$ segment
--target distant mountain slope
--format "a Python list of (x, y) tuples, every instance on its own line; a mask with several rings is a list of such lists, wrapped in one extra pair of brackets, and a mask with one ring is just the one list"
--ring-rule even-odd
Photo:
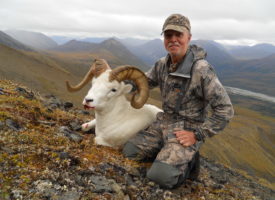
[(48, 57), (39, 53), (35, 52), (26, 52), (20, 51), (7, 47), (3, 45), (0, 45), (0, 79), (6, 79), (13, 80), (17, 82), (22, 83), (30, 87), (30, 88), (39, 90), (44, 93), (50, 93), (70, 99), (71, 101), (80, 103), (86, 91), (85, 90), (81, 91), (77, 94), (73, 93), (69, 93), (66, 91), (65, 82), (67, 80), (78, 82), (82, 77), (78, 77), (74, 74), (72, 74), (56, 62)]
[(242, 71), (258, 72), (262, 74), (274, 73), (275, 71), (275, 53), (273, 54), (263, 58), (257, 59), (252, 59), (244, 62), (240, 62), (240, 65), (239, 70)]
[[(51, 36), (51, 37), (58, 45), (62, 45), (72, 40), (75, 40), (85, 42), (96, 43), (100, 43), (104, 41), (105, 40), (109, 39), (110, 38), (102, 37), (92, 37), (82, 38), (78, 38), (62, 36)], [(118, 41), (120, 41), (119, 39)]]
[[(100, 43), (100, 52), (102, 52), (104, 56), (104, 51), (106, 51), (106, 49), (113, 54), (116, 58), (113, 62), (114, 65), (119, 65), (123, 60), (124, 64), (135, 65), (139, 67), (141, 69), (145, 71), (149, 70), (148, 65), (147, 65), (141, 60), (133, 54), (121, 43), (114, 39), (109, 39)], [(96, 52), (96, 51), (97, 50), (93, 51)]]
[(158, 60), (162, 57), (164, 57), (167, 53), (164, 47), (163, 42), (163, 41), (159, 39), (155, 39), (147, 42), (144, 44), (136, 46), (127, 46), (129, 50), (141, 59), (146, 63), (151, 66), (153, 66), (157, 60)]
[(207, 54), (207, 60), (216, 68), (220, 68), (220, 69), (226, 64), (234, 64), (235, 60), (227, 51), (222, 45), (214, 41), (208, 40), (195, 40), (191, 41), (191, 44), (195, 44), (202, 47), (206, 50)]
[(150, 41), (151, 40), (146, 39), (130, 38), (114, 38), (117, 40), (127, 47), (128, 48), (130, 46), (134, 47), (143, 45), (144, 44)]
[(21, 43), (5, 33), (1, 31), (0, 32), (0, 44), (16, 49), (23, 50), (31, 51), (32, 49), (29, 47)]
[(30, 46), (34, 48), (43, 50), (53, 48), (57, 46), (57, 43), (49, 37), (41, 33), (28, 31), (18, 30), (8, 30), (4, 32), (17, 40), (22, 43), (26, 45)]
[(100, 43), (99, 44), (74, 40), (68, 42), (50, 50), (55, 54), (59, 54), (61, 57), (61, 53), (63, 53), (62, 57), (63, 56), (69, 55), (74, 57), (76, 61), (80, 57), (86, 60), (88, 59), (89, 65), (94, 58), (103, 58), (107, 60), (112, 66), (125, 65), (125, 64), (130, 65), (134, 65), (145, 71), (146, 71), (150, 68), (136, 56), (131, 53), (124, 45), (115, 39), (111, 38)]
[(96, 43), (100, 43), (104, 41), (109, 39), (110, 38), (102, 37), (86, 37), (88, 38), (84, 38), (79, 41), (87, 42)]
[(50, 36), (51, 39), (55, 41), (58, 45), (62, 45), (69, 41), (76, 39), (75, 38), (63, 36)]
[(275, 46), (270, 44), (256, 44), (258, 45), (250, 46), (227, 46), (227, 48), (231, 54), (232, 55), (237, 58), (240, 59), (257, 59), (269, 56), (272, 54), (275, 54)]
[(85, 42), (83, 41), (71, 40), (62, 45), (60, 45), (56, 47), (49, 49), (50, 50), (65, 52), (81, 52), (90, 51), (98, 47), (99, 45), (95, 43)]
[(275, 95), (275, 54), (265, 58), (252, 60), (243, 61), (239, 61), (232, 64), (225, 65), (221, 71), (218, 70), (221, 79), (223, 83), (229, 86), (236, 87), (270, 95), (274, 97)]

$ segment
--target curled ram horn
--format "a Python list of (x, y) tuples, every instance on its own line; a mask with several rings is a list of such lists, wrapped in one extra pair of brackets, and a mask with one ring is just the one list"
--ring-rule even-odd
[(91, 66), (89, 71), (87, 73), (83, 79), (79, 84), (75, 86), (71, 86), (69, 82), (67, 80), (66, 82), (67, 90), (70, 92), (75, 92), (81, 90), (87, 83), (91, 81), (93, 77), (97, 77), (104, 72), (109, 69), (111, 69), (107, 62), (103, 59), (95, 59), (95, 60)]
[(149, 96), (149, 90), (147, 78), (143, 72), (139, 69), (133, 66), (125, 65), (126, 66), (121, 66), (114, 69), (112, 71), (109, 78), (110, 81), (116, 80), (120, 82), (126, 80), (131, 80), (136, 84), (138, 92), (131, 97), (131, 106), (137, 109), (141, 108), (146, 102)]

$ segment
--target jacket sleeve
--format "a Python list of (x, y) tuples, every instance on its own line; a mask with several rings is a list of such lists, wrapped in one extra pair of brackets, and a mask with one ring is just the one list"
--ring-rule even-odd
[(205, 104), (210, 106), (212, 110), (211, 109), (211, 114), (207, 116), (204, 122), (198, 129), (198, 135), (203, 139), (206, 137), (210, 137), (217, 134), (218, 132), (223, 130), (233, 116), (234, 112), (232, 104), (228, 95), (225, 89), (220, 82), (214, 70), (209, 63), (200, 73), (201, 75), (201, 79), (200, 77), (202, 91)]
[(152, 89), (158, 86), (159, 86), (159, 75), (160, 65), (160, 61), (156, 62), (154, 66), (147, 72), (146, 73), (147, 78), (148, 82), (149, 88)]

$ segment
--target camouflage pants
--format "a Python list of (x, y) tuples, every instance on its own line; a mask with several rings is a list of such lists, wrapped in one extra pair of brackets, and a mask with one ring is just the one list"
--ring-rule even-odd
[(197, 142), (197, 143), (189, 147), (185, 147), (179, 143), (173, 133), (173, 129), (176, 127), (183, 129), (193, 129), (186, 124), (185, 125), (183, 120), (174, 119), (169, 116), (167, 116), (163, 113), (159, 113), (155, 122), (145, 130), (140, 132), (133, 138), (129, 140), (124, 147), (123, 151), (124, 155), (130, 159), (138, 161), (150, 160), (154, 160), (153, 164), (147, 173), (147, 177), (152, 180), (156, 182), (162, 186), (166, 188), (171, 188), (183, 182), (188, 176), (190, 172), (190, 167), (194, 157), (198, 151), (200, 146), (201, 146), (201, 142)]

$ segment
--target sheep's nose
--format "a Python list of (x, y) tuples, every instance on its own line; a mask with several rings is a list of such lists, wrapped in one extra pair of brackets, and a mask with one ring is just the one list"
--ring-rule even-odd
[(92, 99), (85, 99), (85, 102), (88, 103), (95, 101)]

